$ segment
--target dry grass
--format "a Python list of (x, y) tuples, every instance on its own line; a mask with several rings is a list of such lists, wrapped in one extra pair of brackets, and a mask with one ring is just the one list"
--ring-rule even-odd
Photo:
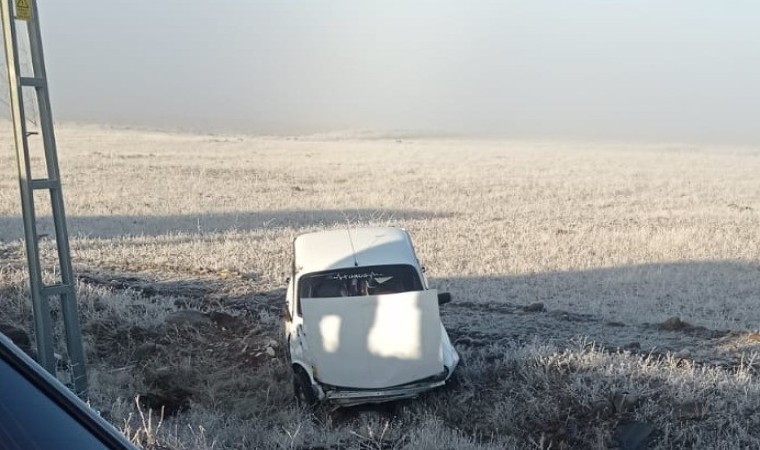
[[(148, 448), (608, 448), (629, 421), (651, 424), (651, 447), (757, 448), (759, 391), (754, 362), (759, 345), (760, 235), (760, 150), (660, 145), (406, 139), (344, 135), (293, 139), (240, 136), (188, 135), (67, 125), (57, 130), (75, 263), (92, 381), (91, 401), (133, 440)], [(289, 368), (279, 345), (271, 358), (263, 351), (280, 337), (278, 316), (293, 237), (302, 231), (348, 224), (396, 224), (409, 229), (434, 285), (452, 291), (456, 302), (445, 307), (443, 318), (465, 360), (456, 387), (387, 409), (311, 414), (297, 407), (290, 396)], [(0, 139), (0, 319), (29, 325), (14, 156), (7, 130)], [(149, 393), (163, 373), (183, 373), (189, 408), (168, 418), (135, 403), (135, 395)], [(229, 315), (196, 328), (177, 328), (163, 321), (173, 311), (190, 308)], [(50, 268), (53, 243), (47, 238), (42, 245)], [(676, 326), (662, 324), (672, 315), (685, 322)], [(50, 234), (49, 219), (42, 217), (41, 231)], [(546, 311), (522, 307), (540, 302)]]

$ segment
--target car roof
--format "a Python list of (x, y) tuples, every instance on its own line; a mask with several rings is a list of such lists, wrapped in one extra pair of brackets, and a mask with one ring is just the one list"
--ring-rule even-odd
[(295, 273), (310, 273), (352, 267), (397, 264), (406, 264), (417, 265), (417, 260), (408, 233), (405, 229), (390, 227), (369, 227), (365, 228), (347, 228), (303, 234), (297, 237), (294, 242)]

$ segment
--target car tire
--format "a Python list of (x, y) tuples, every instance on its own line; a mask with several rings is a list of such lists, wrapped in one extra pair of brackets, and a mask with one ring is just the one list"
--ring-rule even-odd
[(296, 400), (301, 406), (312, 407), (317, 404), (318, 398), (310, 378), (304, 369), (300, 367), (295, 367), (293, 374), (293, 383), (294, 393)]
[(457, 391), (461, 389), (465, 383), (462, 376), (461, 371), (455, 371), (452, 375), (446, 382), (445, 386), (445, 390), (450, 391)]

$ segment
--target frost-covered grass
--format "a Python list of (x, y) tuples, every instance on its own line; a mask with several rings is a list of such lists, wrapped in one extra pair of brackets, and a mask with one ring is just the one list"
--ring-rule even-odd
[[(760, 149), (660, 145), (372, 138), (329, 136), (296, 139), (178, 134), (62, 125), (57, 132), (74, 263), (77, 273), (89, 276), (78, 287), (91, 374), (91, 401), (135, 442), (154, 448), (607, 448), (623, 423), (635, 421), (653, 425), (653, 447), (757, 448), (758, 385), (753, 358), (757, 346), (752, 335), (714, 345), (703, 334), (685, 336), (698, 346), (733, 355), (727, 364), (717, 365), (692, 355), (673, 356), (672, 331), (662, 331), (662, 349), (628, 352), (612, 348), (622, 332), (629, 339), (672, 316), (711, 330), (751, 331), (758, 329), (760, 288)], [(452, 292), (456, 301), (477, 305), (528, 305), (541, 301), (547, 310), (586, 315), (596, 324), (617, 323), (588, 341), (589, 327), (578, 321), (576, 333), (553, 333), (539, 326), (529, 340), (514, 338), (502, 318), (479, 311), (479, 322), (467, 321), (467, 307), (443, 317), (453, 335), (478, 339), (479, 345), (457, 344), (465, 360), (455, 387), (388, 410), (310, 414), (292, 402), (287, 362), (279, 346), (275, 358), (254, 359), (248, 367), (231, 356), (279, 337), (277, 302), (289, 271), (292, 238), (301, 232), (328, 227), (368, 224), (408, 227), (433, 285)], [(24, 288), (25, 276), (15, 164), (8, 131), (1, 132), (0, 161), (0, 320), (30, 326), (31, 310)], [(190, 409), (170, 418), (137, 406), (135, 396), (144, 391), (150, 371), (166, 368), (187, 371), (192, 392)], [(254, 336), (213, 327), (195, 333), (173, 329), (163, 322), (168, 314), (185, 308), (224, 312), (257, 330)], [(49, 280), (55, 280), (53, 241), (48, 237), (41, 242)], [(161, 350), (144, 361), (137, 358), (143, 344), (161, 341)], [(42, 212), (39, 230), (52, 236), (50, 222)], [(533, 315), (516, 317), (529, 331)]]

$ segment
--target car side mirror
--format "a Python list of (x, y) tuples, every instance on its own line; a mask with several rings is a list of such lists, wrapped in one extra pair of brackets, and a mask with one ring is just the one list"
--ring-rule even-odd
[(283, 309), (281, 314), (281, 318), (287, 322), (292, 322), (293, 319), (291, 314), (287, 306), (284, 308)]
[(450, 293), (446, 292), (442, 292), (444, 293), (438, 293), (438, 303), (439, 305), (443, 305), (448, 303), (452, 301), (452, 297)]

